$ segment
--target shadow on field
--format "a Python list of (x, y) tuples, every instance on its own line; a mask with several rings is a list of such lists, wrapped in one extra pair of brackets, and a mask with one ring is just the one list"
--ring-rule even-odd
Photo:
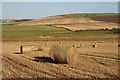
[(14, 53), (17, 54), (23, 54), (21, 53)]
[(49, 63), (53, 63), (57, 64), (54, 60), (49, 57), (33, 57), (36, 58), (32, 61), (40, 62), (44, 62), (42, 63), (48, 62)]

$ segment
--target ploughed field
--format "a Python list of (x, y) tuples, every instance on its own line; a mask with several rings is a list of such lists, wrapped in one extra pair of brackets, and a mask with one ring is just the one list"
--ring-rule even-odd
[[(63, 64), (57, 63), (49, 57), (49, 49), (50, 49), (52, 45), (60, 45), (60, 43), (61, 41), (41, 41), (23, 42), (10, 42), (4, 41), (2, 44), (2, 74), (3, 78), (113, 78), (118, 78), (118, 44), (117, 42), (113, 43), (110, 41), (105, 41), (101, 43), (102, 42), (96, 41), (63, 41), (62, 40), (63, 46), (71, 46), (74, 44), (83, 44), (83, 47), (79, 48), (77, 48), (77, 50), (79, 54), (77, 62), (77, 64), (73, 65)], [(20, 46), (22, 45), (33, 45), (35, 46), (31, 53), (20, 54)], [(37, 49), (38, 45), (42, 45), (43, 45), (43, 50), (44, 51), (38, 51)], [(97, 47), (94, 48), (90, 45), (93, 43), (97, 43)], [(42, 44), (47, 43), (47, 45), (44, 45)]]

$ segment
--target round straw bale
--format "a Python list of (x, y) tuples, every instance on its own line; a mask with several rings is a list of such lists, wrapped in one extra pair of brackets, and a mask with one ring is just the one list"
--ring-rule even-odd
[(94, 48), (98, 46), (94, 44), (93, 47)]
[(54, 61), (54, 56), (57, 46), (53, 45), (50, 49), (49, 51), (49, 55)]
[(67, 63), (70, 64), (76, 64), (77, 60), (78, 62), (78, 57), (79, 55), (76, 49), (76, 48), (71, 47), (68, 52), (67, 55)]
[(100, 43), (103, 43), (105, 41), (100, 41)]
[(73, 45), (74, 48), (77, 48), (77, 45)]
[(23, 45), (19, 47), (21, 48), (20, 49), (21, 53), (31, 53), (33, 48), (35, 47), (32, 45)]
[(91, 46), (92, 46), (96, 44), (92, 43)]
[(112, 41), (112, 43), (115, 43), (115, 41)]
[(81, 45), (80, 43), (80, 47), (83, 47), (82, 43)]
[(48, 43), (47, 42), (42, 45), (47, 45)]
[(118, 47), (120, 47), (120, 44), (118, 44)]
[(50, 57), (57, 62), (62, 63), (66, 63), (71, 64), (76, 61), (77, 57), (78, 59), (78, 54), (76, 50), (76, 48), (72, 47), (68, 47), (56, 45), (53, 45), (50, 50), (49, 53)]
[(63, 44), (61, 41), (60, 44)]

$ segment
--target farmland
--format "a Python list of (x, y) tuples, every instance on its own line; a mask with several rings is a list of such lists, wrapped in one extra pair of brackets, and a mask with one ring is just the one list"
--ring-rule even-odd
[[(107, 42), (107, 41), (103, 43), (99, 43), (96, 41), (63, 41), (63, 46), (72, 46), (73, 44), (77, 44), (82, 43), (84, 46), (81, 48), (77, 48), (77, 50), (79, 53), (79, 57), (77, 65), (60, 64), (56, 64), (55, 61), (50, 58), (49, 54), (49, 50), (52, 45), (59, 45), (60, 41), (37, 41), (35, 42), (3, 42), (3, 56), (2, 60), (3, 66), (3, 78), (118, 78), (118, 55), (118, 50), (117, 43)], [(20, 46), (22, 45), (34, 45), (35, 47), (32, 53), (20, 54)], [(37, 51), (38, 44), (39, 45), (41, 45), (45, 43), (46, 42), (49, 44), (45, 46), (43, 46), (43, 51)], [(98, 47), (96, 48), (92, 48), (90, 45), (95, 42), (97, 42)]]
[[(117, 14), (109, 13), (100, 13), (91, 13), (87, 14), (69, 14), (56, 16), (52, 16), (44, 18), (34, 20), (18, 22), (7, 23), (2, 25), (2, 74), (3, 78), (25, 78), (23, 79), (30, 78), (34, 78), (32, 79), (41, 78), (61, 78), (94, 78), (92, 79), (100, 78), (119, 78), (118, 69), (118, 59), (119, 61), (118, 52), (118, 33), (113, 33), (114, 29), (112, 28), (118, 28), (118, 24), (116, 18)], [(75, 65), (67, 64), (56, 63), (56, 61), (51, 58), (49, 54), (49, 51), (52, 45), (59, 45), (67, 47), (71, 47), (74, 45), (78, 45), (81, 44), (84, 46), (76, 49), (79, 55)], [(20, 49), (21, 44), (22, 45), (33, 45), (34, 47), (31, 53), (21, 54)], [(38, 51), (38, 46), (42, 46), (43, 50), (42, 51)], [(90, 44), (96, 43), (97, 47), (93, 48)]]
[[(46, 41), (52, 40), (56, 40), (54, 41), (61, 40), (78, 40), (76, 41), (81, 40), (116, 40), (118, 39), (118, 35), (116, 34), (114, 34), (110, 31), (83, 31), (75, 32), (67, 30), (68, 29), (53, 27), (55, 26), (42, 25), (38, 26), (40, 25), (28, 26), (17, 26), (3, 25), (2, 28), (2, 35), (3, 41), (43, 41), (48, 40)], [(44, 34), (48, 36), (49, 37), (43, 38), (42, 39), (42, 34), (43, 36)], [(108, 38), (112, 37), (111, 38), (111, 39)]]
[(99, 14), (101, 13), (95, 13), (97, 14), (93, 13), (89, 14), (91, 13), (86, 14), (88, 13), (84, 14), (70, 14), (64, 15), (54, 16), (38, 19), (29, 21), (27, 22), (17, 24), (20, 25), (51, 25), (53, 26), (66, 28), (73, 31), (78, 30), (82, 30), (95, 29), (95, 30), (108, 28), (110, 29), (114, 28), (118, 28), (118, 23), (117, 25), (118, 21), (118, 14), (108, 13), (103, 13)]

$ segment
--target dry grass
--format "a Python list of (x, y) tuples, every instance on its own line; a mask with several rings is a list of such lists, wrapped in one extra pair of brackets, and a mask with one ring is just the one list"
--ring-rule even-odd
[(38, 51), (43, 51), (43, 49), (41, 45), (38, 46)]

